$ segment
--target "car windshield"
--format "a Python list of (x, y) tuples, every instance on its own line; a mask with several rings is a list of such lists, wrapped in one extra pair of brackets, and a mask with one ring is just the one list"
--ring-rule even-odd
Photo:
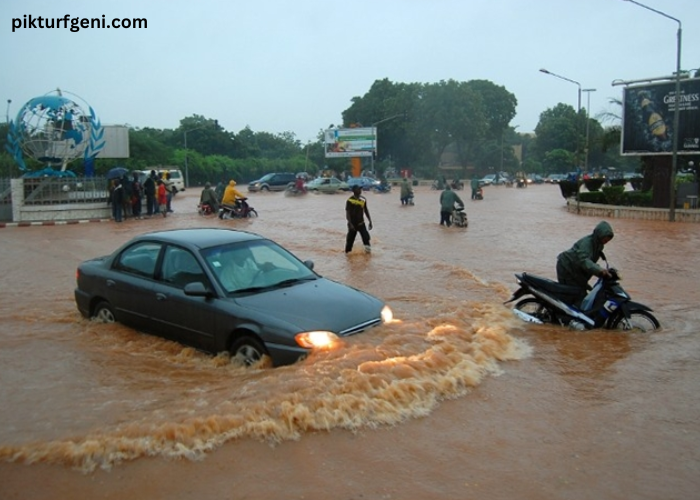
[(300, 282), (317, 279), (319, 277), (301, 261), (289, 252), (273, 242), (268, 240), (255, 240), (205, 249), (202, 254), (208, 266), (219, 282), (222, 287), (228, 294), (241, 293), (251, 293), (286, 286), (291, 286)]

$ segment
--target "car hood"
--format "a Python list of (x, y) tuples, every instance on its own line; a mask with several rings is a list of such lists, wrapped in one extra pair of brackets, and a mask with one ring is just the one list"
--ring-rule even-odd
[(234, 297), (234, 301), (240, 306), (249, 310), (268, 315), (271, 309), (275, 311), (275, 318), (292, 326), (299, 331), (326, 330), (338, 333), (353, 329), (359, 325), (376, 320), (381, 317), (381, 311), (384, 305), (379, 299), (357, 289), (323, 278), (246, 296)]

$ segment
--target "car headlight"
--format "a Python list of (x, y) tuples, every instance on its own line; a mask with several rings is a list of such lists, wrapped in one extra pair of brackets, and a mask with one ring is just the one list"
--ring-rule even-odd
[(381, 316), (384, 323), (392, 322), (393, 318), (393, 313), (390, 307), (386, 305), (385, 305), (382, 310), (381, 312)]
[(303, 332), (295, 335), (295, 340), (299, 346), (309, 349), (318, 349), (330, 347), (338, 338), (337, 335), (329, 331), (311, 331), (309, 332)]

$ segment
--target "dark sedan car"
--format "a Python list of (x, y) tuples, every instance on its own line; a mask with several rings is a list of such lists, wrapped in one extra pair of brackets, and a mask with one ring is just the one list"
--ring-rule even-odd
[(346, 182), (349, 188), (351, 188), (356, 185), (359, 185), (363, 190), (368, 191), (379, 186), (381, 181), (368, 177), (350, 177)]
[(391, 310), (378, 298), (316, 274), (310, 261), (303, 262), (276, 243), (254, 233), (225, 229), (198, 228), (153, 232), (138, 236), (109, 255), (80, 263), (77, 272), (76, 304), (83, 316), (107, 322), (115, 321), (213, 353), (229, 352), (234, 359), (249, 366), (268, 354), (274, 366), (292, 363), (316, 349), (331, 348), (339, 338), (355, 334), (391, 319)]

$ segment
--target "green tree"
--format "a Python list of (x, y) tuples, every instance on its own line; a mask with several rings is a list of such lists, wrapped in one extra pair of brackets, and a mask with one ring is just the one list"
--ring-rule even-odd
[(581, 129), (576, 111), (571, 106), (560, 103), (558, 105), (545, 111), (540, 114), (540, 118), (535, 130), (536, 138), (535, 154), (538, 159), (543, 160), (547, 152), (557, 149), (562, 149), (570, 152), (574, 154), (578, 152), (581, 139)]
[(562, 149), (554, 149), (546, 153), (542, 162), (542, 165), (547, 173), (559, 173), (563, 174), (576, 169), (576, 157), (572, 152)]

